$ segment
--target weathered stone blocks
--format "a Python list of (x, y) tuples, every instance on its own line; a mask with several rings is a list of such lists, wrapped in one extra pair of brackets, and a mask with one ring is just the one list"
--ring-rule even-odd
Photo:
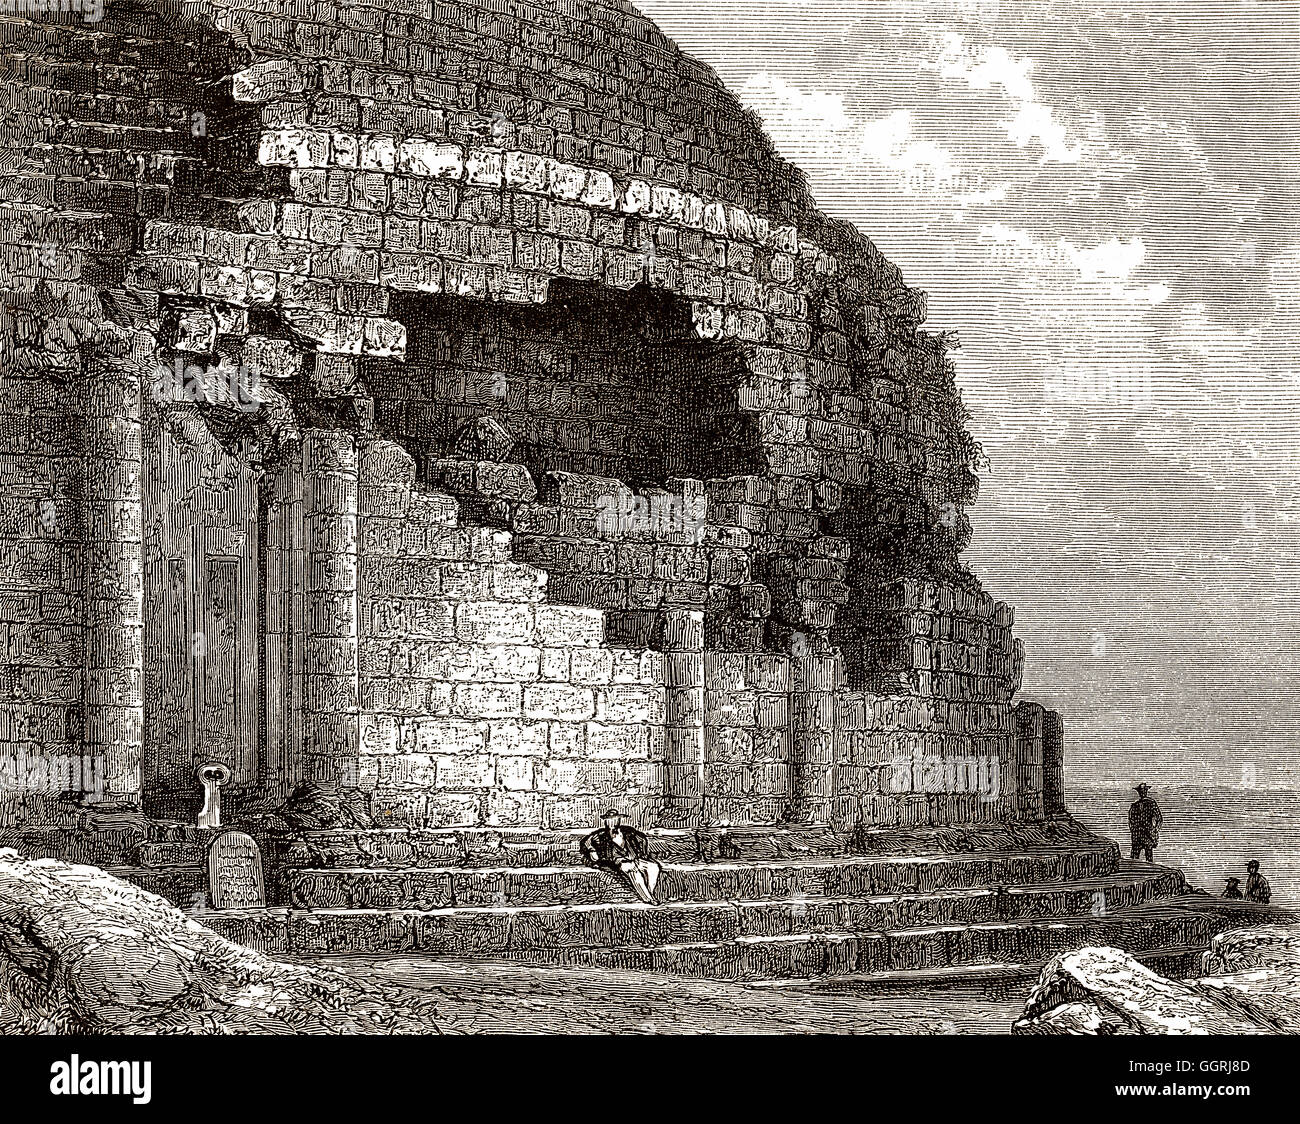
[[(467, 503), (463, 527), (453, 499), (415, 490), (410, 460), (371, 464), (371, 448), (330, 450), (320, 435), (306, 440), (301, 611), (313, 706), (345, 705), (342, 715), (312, 711), (303, 738), (318, 768), (348, 776), (364, 720), (478, 720), (488, 756), (497, 738), (612, 758), (676, 729), (697, 768), (707, 746), (737, 766), (743, 753), (793, 754), (792, 786), (823, 799), (826, 744), (846, 756), (845, 793), (879, 796), (880, 772), (858, 758), (891, 752), (914, 734), (959, 739), (924, 751), (993, 753), (1028, 786), (1040, 783), (1031, 761), (1023, 778), (1009, 705), (1024, 665), (1008, 609), (952, 578), (972, 496), (971, 455), (942, 345), (919, 331), (926, 304), (861, 235), (816, 213), (800, 181), (701, 66), (680, 56), (647, 25), (630, 38), (611, 30), (628, 16), (597, 4), (491, 13), (454, 4), (404, 14), (409, 37), (382, 35), (376, 14), (343, 17), (328, 3), (292, 22), (271, 11), (251, 20), (222, 0), (201, 18), (248, 45), (237, 61), (200, 36), (104, 67), (102, 95), (89, 110), (67, 91), (13, 83), (22, 125), (41, 137), (42, 121), (77, 119), (107, 136), (93, 163), (64, 143), (21, 146), (43, 171), (16, 177), (23, 213), (0, 215), (10, 294), (1, 341), (19, 371), (68, 369), (59, 316), (40, 326), (22, 305), (37, 288), (91, 323), (101, 320), (99, 272), (136, 293), (141, 320), (166, 321), (165, 341), (193, 355), (238, 354), (286, 383), (303, 372), (303, 348), (344, 363), (314, 368), (311, 391), (329, 397), (371, 390), (382, 432), (408, 417), (423, 460), (447, 461), (443, 420), (472, 403), (477, 418), (500, 411), (542, 463), (562, 449), (575, 479), (544, 483), (539, 504), (525, 472), (482, 460), (453, 491)], [(754, 460), (694, 473), (709, 516), (699, 528), (654, 526), (601, 537), (601, 505), (654, 498), (621, 483), (670, 458), (652, 445), (657, 432), (713, 439), (713, 428), (628, 421), (664, 407), (637, 385), (607, 385), (615, 362), (587, 347), (499, 332), (468, 358), (457, 342), (415, 337), (432, 293), (474, 307), (538, 302), (546, 314), (570, 300), (571, 280), (653, 289), (690, 337), (693, 359), (700, 387), (726, 390), (728, 408), (715, 416), (722, 448), (745, 444), (725, 427), (752, 425)], [(88, 675), (55, 683), (20, 643), (6, 666), (14, 683), (68, 703), (82, 692), (103, 714), (140, 698), (137, 507), (122, 491), (138, 461), (139, 419), (125, 432), (106, 421), (137, 413), (113, 407), (90, 429), (102, 479), (80, 518), (95, 547), (33, 540), (29, 524), (0, 527), (22, 593), (68, 584), (86, 569), (112, 593), (88, 596)], [(191, 73), (231, 74), (234, 99), (261, 107), (256, 165), (234, 145), (219, 154), (251, 198), (215, 199), (204, 161), (241, 129), (201, 82), (174, 83), (175, 58)], [(590, 810), (581, 802), (551, 806), (497, 780), (475, 804), (395, 796), (394, 816), (564, 819)], [(840, 648), (860, 687), (934, 703), (926, 721), (826, 701), (843, 689), (806, 662)], [(524, 693), (542, 686), (591, 692), (591, 718), (523, 718)], [(682, 611), (706, 614), (705, 645), (762, 662), (698, 664), (699, 648), (664, 641), (664, 619)], [(22, 423), (49, 438), (54, 417), (81, 433), (73, 407), (46, 403)], [(542, 65), (595, 44), (599, 64), (557, 76)], [(156, 90), (160, 129), (133, 129), (139, 89)], [(1059, 742), (1044, 726), (1041, 786), (1055, 793)], [(91, 34), (34, 21), (13, 29), (18, 38)], [(514, 350), (506, 388), (473, 387), (475, 372), (499, 373)], [(394, 378), (391, 366), (426, 347), (437, 357)], [(779, 777), (761, 768), (717, 775), (733, 803), (732, 777)], [(293, 631), (293, 612), (272, 604), (278, 637)], [(468, 525), (488, 514), (520, 537)], [(527, 48), (503, 63), (493, 52), (506, 39)], [(926, 575), (895, 604), (892, 582)], [(34, 488), (73, 490), (66, 471)], [(839, 725), (859, 708), (871, 719), (845, 731)], [(757, 810), (766, 780), (742, 791)], [(112, 213), (93, 230), (78, 213)]]

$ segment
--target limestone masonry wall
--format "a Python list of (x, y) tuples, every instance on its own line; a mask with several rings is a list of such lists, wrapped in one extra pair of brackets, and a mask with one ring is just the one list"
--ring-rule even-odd
[(438, 826), (538, 824), (559, 829), (590, 823), (612, 801), (644, 820), (656, 820), (664, 786), (664, 654), (607, 647), (601, 611), (546, 603), (546, 572), (511, 560), (509, 532), (459, 526), (455, 501), (414, 491), (415, 462), (398, 447), (379, 441), (366, 450), (361, 467), (360, 641), (360, 753), (352, 783), (375, 794), (376, 814)]
[(60, 821), (89, 801), (190, 816), (195, 764), (216, 758), (232, 766), (231, 806), (271, 807), (303, 780), (356, 792), (377, 821), (438, 826), (581, 826), (612, 802), (640, 823), (942, 824), (1064, 815), (1060, 718), (1016, 698), (1024, 659), (1009, 606), (993, 602), (962, 562), (979, 457), (955, 383), (948, 337), (924, 332), (925, 300), (861, 232), (817, 211), (803, 180), (714, 74), (619, 0), (137, 0), (121, 0), (93, 24), (74, 13), (0, 16), (0, 476), (0, 767), (24, 781), (0, 793), (0, 824)]
[(548, 470), (593, 475), (647, 484), (678, 477), (729, 476), (758, 468), (758, 427), (737, 407), (737, 390), (744, 373), (743, 357), (734, 346), (700, 341), (687, 310), (642, 292), (637, 299), (597, 299), (603, 291), (580, 286), (566, 295), (561, 285), (543, 305), (521, 307), (452, 299), (420, 299), (406, 304), (409, 327), (406, 360), (398, 371), (376, 363), (365, 377), (375, 401), (377, 425), (417, 454), (454, 455), (457, 443), (466, 444), (465, 427), (481, 416), (492, 417), (517, 439), (511, 454), (539, 480)]

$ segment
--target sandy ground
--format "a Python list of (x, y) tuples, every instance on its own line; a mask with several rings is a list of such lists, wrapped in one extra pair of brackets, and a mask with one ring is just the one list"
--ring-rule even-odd
[(643, 973), (524, 966), (511, 962), (451, 962), (412, 956), (385, 957), (352, 956), (314, 958), (309, 962), (438, 993), (439, 1024), (447, 1030), (466, 1033), (677, 1034), (1005, 1034), (1022, 1009), (1029, 982), (1011, 985), (1009, 998), (991, 999), (977, 987), (888, 995), (872, 989), (854, 992), (785, 988), (755, 988), (736, 983)]

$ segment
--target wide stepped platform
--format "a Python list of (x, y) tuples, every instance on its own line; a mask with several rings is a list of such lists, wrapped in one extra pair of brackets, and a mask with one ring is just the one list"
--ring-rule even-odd
[(203, 922), (239, 943), (280, 954), (389, 953), (652, 971), (760, 982), (909, 983), (1034, 971), (1055, 953), (1087, 944), (1110, 944), (1178, 969), (1232, 921), (1204, 895), (1191, 895), (1179, 870), (1122, 862), (1115, 844), (1068, 824), (1051, 829), (1023, 828), (983, 838), (951, 832), (875, 835), (850, 841), (828, 832), (767, 830), (651, 832), (652, 849), (664, 868), (657, 907), (639, 903), (617, 877), (581, 866), (577, 832), (362, 831), (310, 833), (274, 848), (281, 908), (204, 915)]

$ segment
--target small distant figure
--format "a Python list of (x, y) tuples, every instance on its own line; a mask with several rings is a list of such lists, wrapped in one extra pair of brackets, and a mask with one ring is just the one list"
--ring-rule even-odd
[(1143, 782), (1134, 788), (1140, 798), (1131, 804), (1129, 811), (1129, 819), (1132, 849), (1131, 858), (1137, 861), (1140, 853), (1144, 854), (1145, 862), (1153, 862), (1154, 849), (1158, 844), (1159, 831), (1162, 824), (1162, 816), (1156, 801), (1148, 796), (1149, 786)]
[(610, 808), (602, 814), (603, 828), (584, 838), (581, 844), (584, 859), (588, 865), (623, 875), (641, 901), (651, 905), (658, 905), (654, 891), (661, 872), (660, 865), (649, 858), (648, 837), (634, 828), (622, 825), (620, 813)]
[(1222, 897), (1226, 899), (1240, 900), (1243, 899), (1243, 894), (1240, 888), (1240, 880), (1235, 877), (1230, 877), (1226, 879), (1226, 887)]
[(1271, 900), (1271, 888), (1267, 880), (1259, 872), (1260, 865), (1258, 861), (1253, 860), (1247, 863), (1248, 876), (1245, 891), (1245, 899), (1254, 902), (1266, 904)]

